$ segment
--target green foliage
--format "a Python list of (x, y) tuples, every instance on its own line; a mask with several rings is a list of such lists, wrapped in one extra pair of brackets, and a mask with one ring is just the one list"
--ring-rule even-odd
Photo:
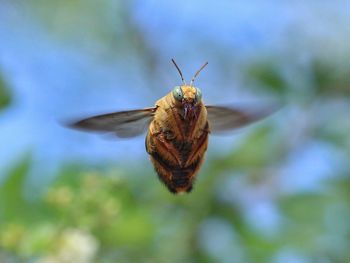
[(288, 84), (285, 79), (281, 73), (280, 65), (268, 61), (266, 62), (261, 62), (251, 65), (248, 70), (247, 74), (250, 78), (256, 80), (261, 86), (262, 84), (264, 88), (269, 89), (274, 92), (279, 94), (280, 95), (286, 93), (287, 87), (288, 89)]
[(226, 171), (232, 169), (257, 168), (261, 168), (267, 165), (267, 164), (275, 162), (282, 157), (282, 143), (273, 131), (273, 127), (269, 126), (262, 126), (258, 129), (257, 129), (252, 133), (226, 158), (215, 163), (215, 170), (221, 170)]
[[(282, 249), (288, 248), (300, 251), (311, 259), (326, 258), (335, 262), (345, 262), (350, 258), (349, 227), (350, 214), (347, 208), (350, 200), (348, 188), (350, 184), (348, 179), (325, 184), (327, 194), (320, 192), (300, 194), (280, 195), (277, 206), (281, 219), (280, 225), (272, 236), (263, 234), (246, 220), (242, 208), (236, 202), (226, 201), (220, 197), (225, 190), (222, 184), (236, 178), (237, 181), (246, 180), (248, 188), (257, 189), (266, 183), (265, 180), (249, 180), (257, 174), (268, 174), (262, 163), (272, 163), (270, 157), (265, 157), (266, 149), (250, 155), (239, 148), (230, 155), (212, 161), (201, 174), (192, 194), (176, 196), (170, 193), (156, 180), (156, 176), (152, 173), (146, 176), (139, 176), (140, 170), (104, 169), (87, 169), (82, 166), (66, 166), (39, 199), (29, 200), (23, 196), (23, 189), (30, 164), (30, 157), (23, 158), (9, 173), (1, 188), (0, 255), (7, 259), (42, 262), (216, 262), (223, 259), (221, 255), (230, 252), (223, 250), (219, 254), (212, 252), (203, 244), (224, 234), (220, 231), (209, 236), (203, 236), (203, 227), (211, 221), (230, 226), (232, 242), (226, 249), (236, 251), (245, 262), (271, 262), (275, 254)], [(241, 147), (252, 150), (250, 143), (260, 144), (271, 150), (279, 144), (268, 139), (271, 134), (269, 127), (262, 127), (246, 138)], [(337, 238), (343, 242), (342, 247), (336, 248), (325, 239)], [(232, 177), (235, 165), (243, 175)], [(65, 261), (65, 256), (71, 259)]]
[(26, 176), (30, 167), (30, 157), (26, 156), (9, 172), (9, 176), (6, 179), (2, 184), (0, 188), (0, 198), (2, 201), (2, 205), (0, 209), (1, 212), (0, 217), (3, 220), (13, 219), (17, 214), (22, 212), (26, 205), (23, 191), (24, 189)]
[(2, 73), (1, 71), (0, 74), (0, 109), (7, 107), (11, 102), (11, 97), (9, 91), (9, 89)]
[(334, 62), (319, 60), (321, 59), (315, 59), (311, 65), (312, 75), (314, 78), (315, 88), (318, 93), (327, 95), (336, 96), (345, 96), (343, 95), (349, 96), (350, 88), (349, 90), (350, 81), (349, 70), (348, 72), (349, 66), (347, 60), (341, 61), (336, 64)]

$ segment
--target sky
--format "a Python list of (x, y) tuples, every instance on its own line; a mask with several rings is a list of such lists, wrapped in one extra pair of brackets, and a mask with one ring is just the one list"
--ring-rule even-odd
[[(114, 139), (67, 129), (62, 123), (69, 119), (114, 111), (147, 107), (151, 106), (181, 81), (170, 61), (174, 56), (188, 79), (206, 59), (210, 63), (195, 82), (204, 91), (204, 100), (213, 103), (224, 103), (266, 94), (255, 93), (242, 85), (242, 65), (265, 56), (277, 55), (286, 69), (286, 75), (293, 75), (288, 67), (288, 54), (296, 54), (302, 63), (312, 54), (328, 57), (341, 56), (347, 48), (346, 35), (350, 34), (350, 3), (346, 1), (310, 1), (303, 3), (296, 1), (185, 1), (181, 2), (163, 1), (137, 1), (123, 2), (110, 0), (103, 5), (96, 6), (94, 1), (86, 1), (79, 16), (74, 16), (65, 5), (54, 4), (41, 7), (33, 2), (5, 1), (0, 2), (0, 36), (0, 68), (13, 95), (13, 104), (0, 113), (0, 171), (6, 169), (26, 153), (31, 153), (38, 167), (47, 169), (50, 178), (63, 162), (80, 160), (93, 163), (106, 162), (120, 163), (145, 160), (144, 137), (128, 140)], [(331, 146), (311, 140), (308, 146), (300, 150), (303, 160), (291, 158), (286, 165), (286, 173), (292, 173), (306, 166), (318, 179), (320, 174), (325, 175), (342, 157), (337, 158), (328, 165), (324, 164), (335, 151)], [(219, 148), (225, 155), (245, 134), (238, 132), (232, 136), (212, 139), (213, 152)], [(139, 29), (143, 38), (131, 38), (128, 51), (128, 40), (123, 40), (128, 27)], [(156, 65), (151, 77), (146, 63), (156, 60)], [(149, 58), (141, 56), (137, 49), (150, 50)], [(309, 181), (292, 179), (306, 188)], [(120, 11), (123, 7), (130, 11), (126, 19)], [(233, 60), (231, 64), (220, 63), (223, 57)]]

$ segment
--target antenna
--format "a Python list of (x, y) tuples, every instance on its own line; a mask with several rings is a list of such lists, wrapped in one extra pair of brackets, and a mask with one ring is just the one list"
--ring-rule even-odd
[(200, 72), (208, 63), (209, 62), (207, 62), (203, 64), (201, 68), (197, 71), (191, 80), (190, 85), (191, 86), (192, 86), (195, 79)]
[(175, 66), (178, 71), (180, 76), (181, 76), (182, 82), (185, 86), (186, 84), (186, 83), (183, 77), (182, 73), (180, 69), (176, 63), (174, 59), (171, 59), (171, 60)]

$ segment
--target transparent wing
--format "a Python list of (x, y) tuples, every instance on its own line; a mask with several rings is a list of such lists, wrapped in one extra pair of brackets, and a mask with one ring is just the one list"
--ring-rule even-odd
[(251, 123), (259, 120), (271, 114), (276, 111), (279, 107), (275, 106), (267, 107), (242, 107), (220, 106), (206, 106), (207, 111), (208, 115), (209, 126), (212, 133), (216, 133), (225, 132), (242, 127)]
[(153, 118), (156, 109), (155, 107), (149, 108), (137, 110), (123, 111), (101, 115), (94, 116), (74, 122), (68, 125), (71, 127), (82, 130), (102, 132), (108, 132), (113, 133), (117, 136), (121, 138), (128, 138), (137, 136), (145, 132)]

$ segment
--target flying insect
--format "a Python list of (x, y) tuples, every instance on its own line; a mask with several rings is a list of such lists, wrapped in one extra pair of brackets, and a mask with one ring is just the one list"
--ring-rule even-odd
[(230, 131), (241, 127), (264, 118), (274, 111), (271, 107), (257, 110), (251, 110), (234, 107), (204, 105), (202, 98), (202, 93), (200, 89), (194, 86), (194, 80), (201, 71), (208, 63), (207, 61), (194, 75), (189, 84), (186, 84), (182, 73), (176, 62), (172, 60), (182, 80), (182, 84), (174, 87), (172, 91), (157, 101), (153, 107), (141, 109), (122, 111), (94, 116), (73, 122), (70, 126), (74, 128), (90, 131), (105, 132), (112, 133), (121, 138), (128, 138), (137, 136), (147, 132), (145, 143), (146, 150), (160, 180), (165, 184), (169, 191), (173, 193), (191, 192), (197, 174), (204, 160), (204, 156), (208, 146), (208, 140), (209, 134)]

